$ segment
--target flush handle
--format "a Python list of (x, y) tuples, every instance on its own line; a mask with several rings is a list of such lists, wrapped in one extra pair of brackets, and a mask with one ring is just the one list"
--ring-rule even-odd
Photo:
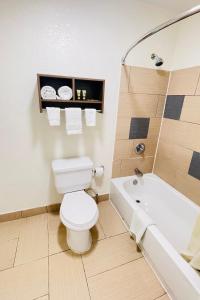
[(139, 143), (141, 144), (137, 144), (135, 148), (135, 152), (136, 154), (140, 154), (144, 153), (145, 149), (145, 144), (143, 143)]

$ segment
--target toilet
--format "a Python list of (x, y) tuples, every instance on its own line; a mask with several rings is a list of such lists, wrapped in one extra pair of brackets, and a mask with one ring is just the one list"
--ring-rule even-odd
[(89, 188), (92, 178), (93, 164), (89, 157), (78, 157), (74, 158), (53, 160), (52, 167), (54, 175), (56, 190), (57, 188), (58, 193), (64, 194), (60, 209), (60, 216), (61, 222), (67, 227), (67, 244), (72, 251), (79, 254), (86, 252), (91, 248), (92, 240), (90, 230), (97, 222), (99, 215), (98, 208), (94, 199), (83, 190)]

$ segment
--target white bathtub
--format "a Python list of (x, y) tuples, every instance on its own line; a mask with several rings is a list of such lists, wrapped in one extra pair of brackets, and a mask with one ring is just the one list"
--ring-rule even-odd
[[(154, 221), (157, 225), (151, 225), (147, 230), (142, 240), (140, 245), (145, 256), (150, 263), (173, 300), (200, 300), (200, 276), (179, 254), (181, 251), (186, 249), (189, 242), (196, 217), (200, 214), (200, 208), (187, 198), (157, 176), (153, 174), (145, 174), (142, 179), (135, 176), (128, 177), (116, 178), (111, 180), (111, 200), (129, 228), (133, 211), (139, 204), (146, 212)], [(138, 185), (133, 185), (133, 179), (138, 179)], [(142, 201), (138, 204), (136, 200)]]

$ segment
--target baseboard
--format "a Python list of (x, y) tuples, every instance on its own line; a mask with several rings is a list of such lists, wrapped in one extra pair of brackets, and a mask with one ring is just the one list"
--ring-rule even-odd
[(101, 195), (98, 195), (98, 204), (100, 202), (109, 200), (109, 194), (105, 194)]
[(14, 212), (3, 214), (0, 215), (0, 222), (3, 222), (10, 221), (18, 219), (22, 217), (22, 212), (20, 211), (16, 211), (18, 212)]
[[(55, 203), (55, 204), (51, 204), (47, 206), (33, 208), (20, 211), (3, 214), (0, 215), (0, 222), (3, 222), (10, 221), (22, 218), (24, 218), (41, 214), (49, 212), (54, 212), (59, 211), (61, 203)], [(104, 194), (102, 195), (98, 195), (98, 203), (109, 199), (109, 194)]]
[(24, 218), (41, 214), (49, 212), (58, 211), (59, 211), (60, 205), (60, 203), (55, 203), (57, 204), (52, 204), (47, 206), (32, 208), (33, 209), (28, 209), (20, 211), (3, 214), (0, 215), (0, 222), (3, 222), (10, 221), (22, 218)]

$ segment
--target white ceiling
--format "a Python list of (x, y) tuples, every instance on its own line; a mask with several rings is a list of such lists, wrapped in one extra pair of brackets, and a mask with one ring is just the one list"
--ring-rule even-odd
[(165, 7), (169, 9), (173, 9), (177, 11), (183, 11), (187, 9), (191, 8), (199, 4), (200, 6), (200, 0), (142, 0), (146, 2), (155, 4), (160, 6), (161, 7)]

